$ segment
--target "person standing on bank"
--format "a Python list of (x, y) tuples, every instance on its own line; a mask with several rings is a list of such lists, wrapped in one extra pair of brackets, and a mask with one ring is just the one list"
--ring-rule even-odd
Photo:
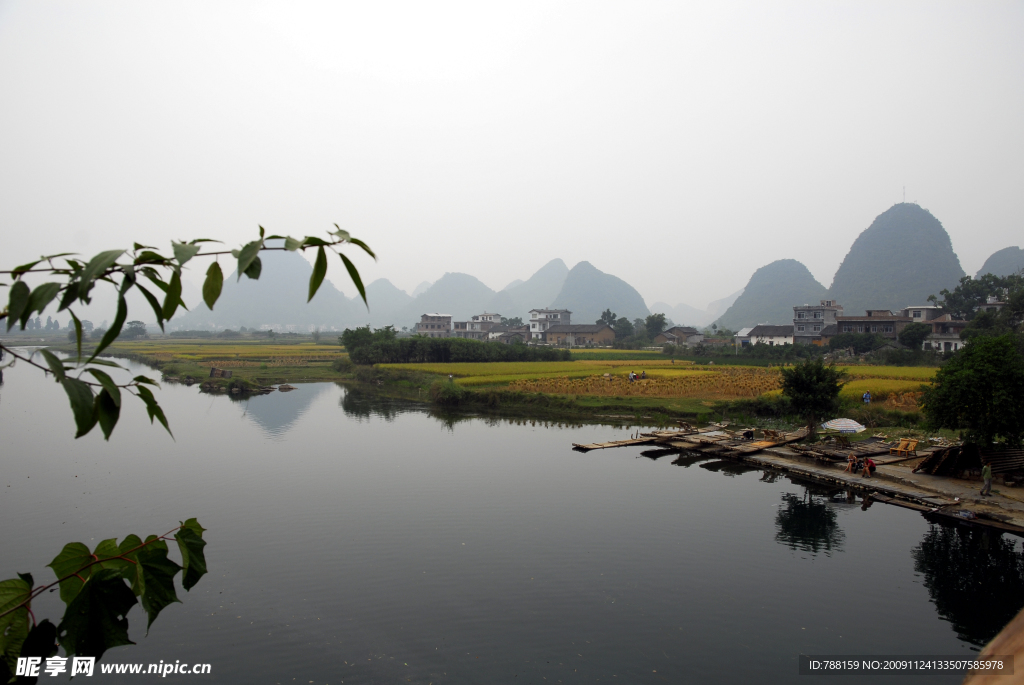
[(982, 471), (982, 476), (984, 484), (980, 492), (981, 496), (991, 496), (992, 471), (990, 464), (984, 464)]
[(864, 404), (870, 404), (871, 402), (871, 395), (869, 391), (865, 391), (865, 392), (862, 396), (862, 397)]

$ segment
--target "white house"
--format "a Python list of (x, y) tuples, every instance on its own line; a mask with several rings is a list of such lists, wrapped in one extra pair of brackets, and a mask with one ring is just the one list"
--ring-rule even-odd
[(751, 345), (757, 344), (778, 345), (793, 344), (794, 340), (794, 325), (781, 325), (759, 324), (749, 331), (748, 337)]
[(570, 325), (571, 310), (534, 309), (530, 311), (530, 332), (532, 338), (544, 340), (546, 331), (552, 326), (565, 326)]

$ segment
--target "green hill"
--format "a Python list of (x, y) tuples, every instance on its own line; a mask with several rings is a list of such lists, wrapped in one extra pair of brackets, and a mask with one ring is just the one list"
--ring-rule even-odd
[(925, 304), (929, 295), (938, 293), (944, 288), (953, 288), (965, 274), (953, 249), (949, 236), (941, 224), (930, 212), (913, 203), (901, 203), (894, 206), (876, 218), (873, 223), (858, 236), (838, 270), (830, 289), (831, 297), (843, 306), (845, 315), (860, 315), (867, 309), (901, 309), (908, 306)]
[(791, 323), (793, 319), (793, 307), (797, 305), (816, 303), (827, 296), (827, 291), (801, 262), (791, 259), (783, 259), (771, 263), (755, 271), (742, 293), (716, 322), (719, 327), (737, 330), (763, 323), (782, 325)]
[(569, 271), (559, 294), (551, 304), (551, 308), (571, 310), (571, 323), (586, 324), (593, 324), (608, 307), (619, 316), (630, 319), (647, 317), (650, 313), (643, 299), (635, 289), (623, 280), (600, 271), (588, 262), (580, 262)]
[(992, 254), (986, 261), (976, 275), (976, 279), (987, 273), (990, 273), (997, 276), (1006, 276), (1017, 272), (1024, 269), (1024, 249), (1017, 247), (1007, 247)]

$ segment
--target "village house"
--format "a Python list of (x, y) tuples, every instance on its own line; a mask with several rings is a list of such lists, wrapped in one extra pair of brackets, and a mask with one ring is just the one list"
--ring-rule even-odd
[(957, 351), (965, 344), (960, 337), (961, 333), (970, 323), (963, 320), (954, 320), (950, 314), (944, 314), (926, 321), (927, 325), (932, 326), (932, 332), (922, 344), (923, 349), (938, 351)]
[(896, 340), (899, 333), (908, 325), (915, 321), (912, 317), (904, 314), (909, 310), (901, 310), (898, 314), (889, 310), (867, 310), (863, 316), (843, 316), (837, 317), (838, 334), (851, 333), (868, 333), (880, 335), (887, 339)]
[[(525, 343), (531, 339), (531, 334), (528, 324), (522, 326), (508, 329), (491, 338), (505, 344), (520, 343)], [(494, 336), (493, 330), (490, 335)]]
[(421, 320), (416, 326), (415, 334), (433, 338), (446, 338), (451, 336), (452, 332), (452, 316), (448, 314), (433, 313), (421, 315)]
[(779, 345), (794, 344), (794, 326), (790, 325), (782, 325), (760, 324), (751, 329), (748, 335), (750, 345), (763, 344), (774, 346)]
[(654, 339), (654, 343), (659, 345), (668, 344), (683, 346), (691, 346), (701, 343), (704, 339), (704, 334), (692, 327), (674, 326), (659, 334)]
[(746, 327), (740, 329), (733, 337), (735, 347), (740, 348), (745, 347), (751, 344), (749, 336), (754, 327)]
[(609, 345), (614, 341), (615, 335), (614, 330), (606, 324), (598, 324), (594, 325), (559, 325), (549, 326), (545, 332), (545, 341), (550, 344), (576, 346), (596, 345), (600, 346)]
[(458, 322), (454, 322), (453, 327), (453, 336), (470, 339), (485, 340), (489, 337), (488, 332), (500, 325), (501, 318), (500, 314), (485, 313), (472, 316), (470, 321)]
[(564, 326), (571, 324), (570, 319), (571, 311), (567, 310), (534, 309), (530, 311), (530, 331), (532, 338), (537, 339), (545, 340), (545, 333), (550, 327), (555, 325)]
[(793, 335), (794, 343), (822, 345), (822, 332), (829, 326), (837, 323), (838, 319), (843, 313), (843, 308), (834, 300), (821, 300), (819, 305), (811, 305), (807, 304), (794, 306)]

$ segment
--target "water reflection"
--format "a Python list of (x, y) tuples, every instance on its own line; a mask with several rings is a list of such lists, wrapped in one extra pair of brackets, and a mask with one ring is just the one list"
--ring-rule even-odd
[(841, 551), (845, 534), (838, 525), (836, 512), (828, 502), (829, 494), (812, 492), (812, 488), (806, 486), (802, 496), (791, 493), (784, 493), (781, 498), (783, 503), (776, 516), (776, 541), (793, 549), (815, 554), (823, 551), (828, 557), (835, 551)]
[(733, 477), (756, 471), (760, 471), (761, 467), (754, 467), (744, 463), (730, 460), (717, 460), (700, 464), (700, 468), (705, 469), (709, 471), (721, 473), (726, 476)]
[(960, 639), (980, 646), (992, 639), (1024, 605), (1024, 553), (1017, 551), (1016, 543), (992, 531), (954, 527), (932, 524), (920, 545), (912, 551), (916, 571), (924, 575), (924, 583), (940, 616), (951, 624)]
[(326, 384), (300, 384), (296, 390), (288, 392), (274, 392), (240, 400), (245, 405), (245, 415), (262, 428), (265, 433), (276, 439), (281, 439), (310, 407), (317, 398), (330, 387)]
[(388, 397), (372, 391), (368, 391), (346, 386), (340, 398), (339, 403), (345, 414), (359, 421), (368, 420), (372, 417), (378, 417), (392, 423), (398, 415), (406, 412), (413, 411), (413, 405), (408, 401)]

